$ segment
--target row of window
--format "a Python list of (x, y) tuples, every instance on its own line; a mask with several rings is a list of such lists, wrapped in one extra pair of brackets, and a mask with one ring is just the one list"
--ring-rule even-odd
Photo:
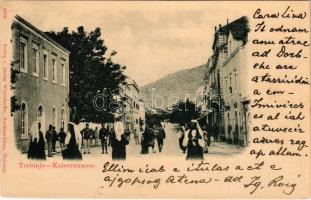
[(139, 104), (138, 104), (134, 101), (133, 105), (135, 109), (136, 108), (138, 111), (139, 109)]
[(229, 85), (228, 84), (228, 79), (226, 78), (225, 77), (225, 82), (224, 93), (226, 94), (230, 94), (230, 95), (234, 92), (232, 91), (237, 91), (237, 75), (235, 72), (234, 77), (234, 85), (232, 85), (232, 76), (229, 76)]
[[(20, 71), (26, 73), (28, 72), (28, 53), (27, 40), (21, 37), (20, 42)], [(40, 49), (38, 45), (34, 43), (32, 43), (32, 47), (31, 56), (32, 62), (31, 70), (32, 73), (34, 77), (39, 77), (40, 61), (40, 53), (39, 49)], [(45, 80), (49, 80), (49, 55), (47, 51), (43, 49), (42, 55), (43, 53), (43, 79)], [(58, 66), (57, 61), (57, 55), (52, 55), (51, 64), (52, 62), (52, 72), (51, 79), (53, 83), (57, 83), (57, 70)], [(65, 63), (64, 65), (65, 60), (61, 59), (62, 60), (61, 65), (61, 78), (60, 82), (62, 86), (65, 86), (66, 80), (66, 74)]]
[[(27, 137), (29, 129), (28, 114), (28, 108), (26, 103), (24, 101), (21, 105), (21, 110), (20, 115), (21, 113), (20, 124), (20, 130), (21, 136)], [(41, 123), (41, 127), (45, 128), (45, 114), (44, 109), (42, 105), (39, 105), (37, 111), (37, 120)], [(54, 106), (52, 113), (52, 122), (48, 124), (51, 124), (57, 128), (57, 111), (55, 107)], [(65, 110), (66, 109), (62, 108), (61, 113), (61, 120), (60, 128), (65, 128), (65, 124), (66, 118)], [(44, 131), (42, 128), (41, 131)]]

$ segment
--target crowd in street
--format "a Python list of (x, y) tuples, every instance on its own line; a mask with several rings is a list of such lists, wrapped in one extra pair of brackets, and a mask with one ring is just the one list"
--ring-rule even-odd
[[(79, 131), (76, 124), (70, 122), (67, 127), (68, 127), (67, 133), (62, 127), (58, 133), (53, 125), (50, 125), (44, 136), (41, 130), (41, 123), (38, 121), (33, 122), (30, 132), (30, 139), (28, 153), (28, 159), (46, 159), (46, 146), (47, 148), (47, 157), (53, 157), (56, 153), (61, 153), (63, 159), (75, 159), (82, 160), (82, 154), (92, 154), (91, 146), (101, 146), (102, 154), (111, 154), (112, 159), (117, 160), (126, 159), (126, 147), (129, 143), (132, 134), (134, 135), (135, 145), (140, 146), (141, 150), (141, 154), (148, 154), (151, 147), (153, 153), (156, 153), (156, 143), (158, 148), (158, 152), (162, 152), (163, 147), (166, 134), (161, 124), (152, 126), (146, 125), (145, 129), (141, 128), (139, 131), (135, 129), (132, 133), (129, 128), (124, 129), (124, 125), (120, 118), (116, 118), (114, 123), (110, 124), (101, 124), (101, 128), (96, 127), (92, 129), (87, 122), (81, 131)], [(56, 151), (56, 146), (60, 148), (60, 151)], [(110, 148), (112, 152), (109, 152)]]
[[(39, 121), (35, 121), (32, 126), (30, 132), (31, 134), (28, 153), (28, 158), (33, 159), (46, 159), (46, 154), (45, 149), (47, 146), (47, 156), (50, 157), (57, 153), (61, 153), (64, 160), (65, 159), (82, 159), (82, 154), (91, 154), (91, 146), (101, 146), (101, 154), (111, 154), (112, 160), (122, 160), (126, 159), (126, 146), (129, 144), (131, 135), (134, 135), (135, 145), (140, 146), (141, 149), (140, 154), (148, 154), (151, 148), (152, 153), (161, 152), (163, 148), (164, 142), (166, 135), (165, 131), (161, 123), (152, 125), (146, 124), (145, 129), (140, 131), (134, 130), (132, 133), (128, 128), (124, 129), (124, 125), (120, 118), (116, 118), (114, 123), (110, 125), (102, 123), (100, 128), (95, 127), (95, 129), (90, 128), (88, 123), (80, 132), (77, 128), (77, 125), (73, 123), (69, 123), (67, 132), (66, 133), (62, 127), (58, 133), (57, 133), (54, 126), (50, 125), (44, 136), (41, 130), (41, 125)], [(211, 143), (211, 138), (206, 130), (206, 127), (201, 128), (197, 120), (193, 120), (181, 127), (181, 133), (179, 139), (179, 146), (182, 152), (186, 154), (186, 159), (204, 159), (204, 153), (208, 153), (208, 149)], [(60, 152), (56, 152), (56, 143), (59, 142)]]

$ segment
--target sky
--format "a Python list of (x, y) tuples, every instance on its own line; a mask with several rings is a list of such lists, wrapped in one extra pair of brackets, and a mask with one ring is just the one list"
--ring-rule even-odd
[(81, 25), (85, 27), (87, 31), (94, 30), (96, 26), (102, 29), (102, 35), (109, 52), (113, 50), (117, 51), (117, 55), (113, 57), (114, 62), (127, 66), (126, 74), (137, 82), (139, 86), (143, 86), (169, 74), (184, 69), (195, 67), (206, 63), (208, 59), (212, 54), (212, 45), (214, 33), (214, 27), (220, 24), (225, 25), (227, 20), (232, 21), (242, 16), (244, 14), (229, 2), (173, 2), (169, 1), (161, 2), (102, 2), (98, 1), (92, 2), (72, 2), (68, 1), (62, 2), (47, 2), (32, 1), (31, 5), (23, 2), (18, 3), (14, 0), (14, 9), (10, 12), (18, 14), (42, 31), (59, 31), (64, 27), (68, 27), (72, 30)]

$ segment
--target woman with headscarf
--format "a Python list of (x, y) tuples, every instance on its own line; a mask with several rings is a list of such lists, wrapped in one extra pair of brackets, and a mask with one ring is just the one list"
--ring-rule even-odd
[(46, 160), (45, 149), (45, 143), (43, 134), (41, 131), (41, 123), (38, 121), (34, 121), (31, 127), (30, 132), (30, 142), (28, 152), (28, 158), (31, 159), (35, 159)]
[(124, 131), (124, 127), (120, 117), (118, 118), (117, 118), (115, 123), (114, 124), (114, 129), (111, 136), (112, 157), (113, 160), (125, 160), (126, 158), (126, 145), (130, 144), (129, 143), (129, 139), (125, 136)]
[(79, 145), (81, 140), (80, 137), (76, 128), (76, 125), (72, 123), (68, 123), (68, 132), (65, 143), (66, 143), (67, 148), (62, 151), (62, 153), (63, 159), (74, 160), (82, 160), (82, 156), (80, 151), (79, 150)]
[(196, 120), (192, 120), (191, 123), (190, 128), (186, 133), (184, 136), (182, 146), (186, 148), (187, 154), (186, 158), (187, 160), (192, 159), (199, 159), (203, 160), (203, 145), (204, 147), (203, 138), (203, 132), (198, 123)]

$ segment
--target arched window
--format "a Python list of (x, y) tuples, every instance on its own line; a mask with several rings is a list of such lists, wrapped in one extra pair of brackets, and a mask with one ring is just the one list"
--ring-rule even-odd
[(61, 128), (64, 128), (65, 130), (65, 112), (64, 107), (61, 112)]
[(52, 118), (52, 125), (55, 127), (57, 127), (57, 112), (55, 107), (53, 107)]
[(27, 136), (28, 134), (28, 111), (26, 103), (23, 102), (21, 106), (21, 117), (20, 124), (21, 122), (20, 127), (20, 132), (22, 136)]
[(41, 105), (38, 107), (37, 118), (38, 120), (42, 119), (43, 113), (43, 107)]
[(39, 105), (37, 112), (37, 119), (41, 124), (41, 131), (45, 131), (45, 121), (44, 110), (42, 105)]

